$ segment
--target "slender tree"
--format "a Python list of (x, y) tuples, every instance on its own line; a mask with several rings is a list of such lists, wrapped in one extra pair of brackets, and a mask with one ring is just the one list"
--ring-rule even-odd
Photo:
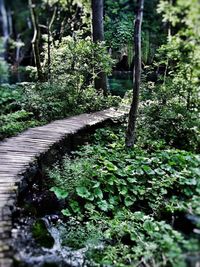
[(30, 10), (32, 23), (34, 32), (32, 40), (32, 44), (34, 57), (35, 64), (37, 69), (38, 79), (40, 81), (44, 81), (44, 76), (42, 68), (40, 59), (39, 44), (39, 27), (38, 20), (35, 8), (35, 6), (32, 1), (33, 0), (29, 0), (29, 8)]
[(47, 1), (46, 5), (47, 15), (48, 13), (47, 24), (47, 37), (48, 35), (47, 42), (47, 67), (48, 71), (47, 75), (48, 81), (50, 80), (51, 72), (51, 48), (52, 38), (52, 34), (51, 29), (56, 17), (57, 11), (57, 6), (54, 7), (53, 15), (52, 16), (50, 20), (50, 10), (49, 1)]
[(137, 12), (135, 21), (134, 32), (134, 55), (135, 53), (134, 60), (133, 81), (134, 85), (133, 86), (133, 95), (129, 116), (128, 126), (126, 136), (126, 146), (129, 147), (133, 147), (135, 142), (135, 135), (137, 116), (138, 112), (139, 100), (140, 89), (141, 75), (141, 29), (143, 17), (144, 0), (137, 0)]
[[(93, 42), (95, 43), (104, 41), (104, 26), (103, 19), (104, 5), (104, 1), (102, 0), (92, 0), (92, 32)], [(107, 78), (104, 72), (100, 72), (95, 80), (95, 88), (98, 90), (103, 89), (105, 96), (107, 93)]]

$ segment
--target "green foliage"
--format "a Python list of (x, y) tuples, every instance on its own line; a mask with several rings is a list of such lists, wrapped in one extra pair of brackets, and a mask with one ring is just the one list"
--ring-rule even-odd
[[(81, 221), (76, 231), (72, 229), (72, 233), (67, 236), (65, 243), (79, 249), (76, 237), (80, 237), (80, 247), (86, 246), (95, 231), (97, 244), (103, 242), (104, 246), (95, 248), (90, 245), (87, 253), (88, 261), (92, 264), (98, 263), (119, 266), (137, 265), (142, 262), (162, 266), (185, 266), (185, 260), (184, 253), (192, 248), (192, 252), (199, 249), (195, 239), (185, 239), (183, 235), (172, 228), (168, 223), (162, 219), (163, 214), (173, 215), (178, 212), (200, 214), (198, 203), (200, 196), (200, 157), (189, 152), (172, 149), (160, 150), (161, 146), (152, 143), (146, 152), (137, 146), (133, 151), (125, 149), (123, 143), (123, 130), (117, 130), (102, 129), (95, 134), (95, 144), (82, 147), (75, 155), (74, 159), (65, 158), (61, 165), (50, 171), (50, 176), (53, 180), (56, 187), (50, 189), (56, 193), (59, 187), (62, 193), (66, 193), (66, 209), (61, 210), (64, 216), (73, 217)], [(91, 225), (93, 232), (88, 230)], [(83, 224), (87, 220), (87, 226)]]
[(4, 85), (6, 86), (0, 86), (0, 115), (6, 114), (17, 110), (21, 107), (20, 106), (19, 101), (22, 99), (22, 95), (20, 91), (16, 90), (16, 88), (8, 85)]
[[(126, 1), (122, 0), (118, 1), (106, 0), (105, 3), (105, 37), (106, 43), (112, 50), (114, 58), (117, 58), (119, 53), (123, 54), (124, 52), (128, 55), (129, 61), (129, 66), (131, 65), (133, 58), (134, 51), (133, 44), (134, 27), (135, 11), (136, 5), (134, 1)], [(151, 1), (146, 1), (144, 8), (144, 16), (142, 30), (142, 59), (145, 64), (148, 64), (152, 63), (156, 50), (165, 40), (165, 34), (161, 26), (161, 17), (157, 14), (156, 9), (157, 3), (158, 5), (158, 0), (153, 0)]]
[[(164, 209), (167, 202), (166, 195), (170, 198), (169, 192), (177, 187), (178, 192), (182, 190), (182, 198), (185, 192), (185, 198), (190, 197), (195, 194), (195, 190), (199, 190), (200, 186), (198, 181), (199, 177), (195, 169), (198, 168), (199, 158), (191, 153), (177, 150), (171, 150), (155, 151), (150, 154), (139, 149), (127, 152), (124, 148), (122, 143), (118, 140), (105, 147), (101, 145), (86, 146), (83, 151), (78, 153), (79, 157), (75, 161), (66, 158), (63, 164), (64, 170), (56, 168), (56, 174), (54, 171), (49, 175), (59, 181), (58, 185), (61, 186), (62, 190), (66, 190), (66, 198), (69, 193), (69, 203), (74, 199), (75, 201), (79, 200), (79, 210), (84, 212), (84, 204), (87, 210), (91, 203), (93, 208), (104, 211), (114, 211), (120, 207), (124, 206), (128, 207), (136, 205), (138, 201), (143, 201), (149, 212), (158, 213), (161, 208)], [(194, 187), (187, 188), (187, 185), (191, 185), (192, 180)], [(73, 182), (66, 185), (68, 179)]]
[(109, 107), (118, 105), (121, 98), (109, 95), (105, 97), (102, 91), (97, 92), (93, 86), (94, 80), (99, 72), (103, 71), (108, 74), (111, 71), (112, 61), (106, 50), (105, 46), (101, 43), (97, 44), (93, 44), (90, 39), (84, 40), (78, 40), (68, 37), (58, 44), (52, 49), (51, 68), (51, 76), (49, 82), (37, 83), (26, 83), (13, 87), (0, 87), (0, 93), (1, 123), (0, 127), (1, 133), (1, 140), (5, 137), (13, 135), (30, 127), (41, 125), (53, 120), (87, 112), (91, 112), (108, 108)]
[(15, 86), (1, 86), (0, 89), (0, 111), (1, 109), (0, 118), (0, 139), (14, 135), (30, 127), (33, 127), (41, 124), (43, 122), (40, 122), (35, 118), (33, 113), (29, 110), (28, 109), (24, 109), (23, 105), (23, 100), (24, 96), (23, 95), (22, 90), (21, 90)]
[(0, 118), (0, 139), (14, 135), (27, 129), (30, 127), (34, 127), (40, 125), (40, 122), (36, 120), (33, 118), (33, 114), (24, 110), (20, 110), (13, 113), (10, 113), (6, 115), (1, 115)]
[[(70, 219), (66, 228), (62, 227), (61, 232), (62, 245), (65, 245), (74, 249), (80, 249), (85, 247), (88, 246), (94, 245), (98, 245), (99, 239), (101, 238), (101, 234), (98, 230), (96, 226), (91, 223), (86, 223), (82, 225), (76, 221), (72, 218), (73, 219)], [(76, 237), (78, 236), (79, 238)]]
[(30, 127), (34, 127), (43, 123), (39, 121), (34, 117), (34, 115), (30, 110), (26, 109), (24, 109), (23, 105), (23, 98), (24, 98), (22, 90), (21, 90), (15, 86), (1, 86), (0, 89), (0, 111), (1, 109), (0, 118), (0, 139), (14, 135)]
[[(53, 81), (65, 83), (66, 87), (72, 88), (76, 92), (81, 92), (89, 85), (93, 82), (94, 78), (96, 78), (98, 73), (102, 71), (107, 74), (110, 74), (113, 61), (112, 60), (106, 50), (106, 48), (103, 43), (94, 44), (89, 38), (84, 40), (80, 39), (76, 39), (69, 37), (64, 38), (60, 44), (58, 43), (52, 48), (51, 71), (51, 80)], [(65, 64), (61, 64), (61, 62), (65, 62)]]
[(105, 3), (105, 10), (106, 14), (105, 19), (105, 38), (108, 46), (115, 50), (120, 50), (122, 47), (128, 45), (126, 44), (132, 43), (133, 36), (134, 22), (134, 17), (133, 4), (124, 4), (124, 1), (114, 1), (106, 0)]
[(172, 227), (163, 221), (156, 221), (150, 216), (146, 215), (142, 212), (133, 212), (123, 209), (116, 213), (113, 219), (102, 218), (100, 222), (104, 226), (104, 230), (103, 234), (105, 239), (104, 239), (107, 244), (102, 250), (98, 249), (92, 249), (88, 251), (87, 255), (89, 259), (99, 263), (114, 266), (137, 266), (143, 263), (153, 266), (185, 266), (184, 258), (182, 254), (183, 250), (187, 245), (187, 241), (184, 240), (183, 235), (172, 229)]
[(0, 139), (17, 134), (30, 127), (41, 125), (56, 119), (63, 118), (73, 115), (105, 109), (109, 107), (118, 105), (120, 98), (109, 95), (105, 97), (102, 92), (97, 92), (93, 87), (89, 86), (80, 92), (76, 91), (73, 86), (69, 87), (61, 83), (44, 83), (32, 84), (28, 83), (15, 88), (9, 87), (4, 87), (0, 88), (0, 93), (1, 97), (0, 104), (1, 111), (0, 118), (0, 132), (1, 134)]
[(92, 112), (98, 110), (104, 109), (111, 106), (117, 106), (119, 102), (120, 98), (114, 97), (110, 95), (106, 97), (103, 96), (103, 92), (97, 92), (93, 87), (89, 86), (82, 91), (77, 90), (73, 85), (69, 85), (57, 82), (57, 84), (55, 79), (53, 83), (41, 83), (29, 85), (23, 87), (23, 108), (33, 113), (35, 118), (39, 120), (50, 121), (55, 119), (64, 118), (69, 116), (87, 112)]
[(154, 72), (157, 76), (157, 82), (146, 82), (143, 78), (142, 94), (143, 102), (141, 106), (141, 119), (139, 122), (141, 132), (145, 132), (145, 139), (156, 140), (160, 139), (165, 141), (169, 145), (182, 149), (194, 151), (198, 151), (200, 146), (199, 133), (199, 127), (200, 123), (198, 114), (199, 112), (199, 92), (200, 84), (199, 80), (200, 74), (200, 64), (199, 41), (200, 35), (198, 31), (199, 25), (198, 17), (199, 11), (199, 3), (195, 0), (191, 2), (186, 0), (172, 1), (164, 1), (159, 3), (158, 11), (163, 14), (163, 21), (168, 24), (171, 34), (169, 34), (167, 43), (161, 46), (158, 50), (154, 64)]
[(36, 242), (40, 245), (45, 248), (52, 248), (54, 244), (54, 240), (50, 233), (49, 233), (45, 224), (45, 221), (41, 220), (37, 220), (32, 227), (32, 234)]
[[(198, 15), (200, 11), (199, 2), (196, 0), (189, 2), (185, 0), (178, 0), (175, 4), (162, 1), (160, 3), (159, 11), (163, 13), (163, 20), (171, 23), (173, 34), (169, 37), (168, 42), (159, 49), (158, 54), (159, 64), (164, 65), (166, 69), (163, 78), (163, 88), (168, 87), (168, 96), (165, 101), (175, 96), (179, 96), (179, 102), (183, 102), (188, 110), (198, 106), (199, 105), (198, 98), (199, 89), (200, 61), (199, 45), (200, 35), (198, 30), (199, 24)], [(170, 5), (168, 9), (164, 8), (166, 4)]]
[(200, 123), (198, 113), (199, 113), (197, 108), (191, 110), (187, 110), (183, 104), (179, 102), (179, 98), (175, 98), (167, 102), (166, 104), (162, 104), (162, 102), (156, 101), (149, 101), (148, 104), (143, 103), (143, 105), (140, 110), (140, 117), (142, 118), (138, 123), (138, 141), (143, 144), (150, 141), (163, 140), (165, 144), (172, 146), (179, 149), (183, 149), (191, 151), (199, 151), (200, 144), (199, 135), (199, 127)]

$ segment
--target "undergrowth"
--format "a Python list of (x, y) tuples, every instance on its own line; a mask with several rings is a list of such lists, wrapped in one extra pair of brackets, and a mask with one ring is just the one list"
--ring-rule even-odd
[[(74, 248), (87, 247), (88, 266), (186, 266), (187, 255), (192, 255), (200, 249), (198, 235), (200, 208), (199, 210), (200, 192), (200, 175), (199, 171), (200, 157), (192, 153), (166, 147), (163, 142), (150, 142), (143, 151), (139, 143), (134, 149), (125, 149), (124, 144), (124, 129), (106, 129), (96, 131), (94, 144), (81, 147), (75, 154), (73, 158), (65, 157), (61, 165), (57, 165), (48, 173), (54, 184), (51, 189), (59, 199), (65, 200), (65, 207), (62, 211), (63, 215), (69, 218), (73, 218), (77, 223), (78, 227), (72, 228), (64, 242)], [(188, 220), (185, 228), (190, 227), (190, 231), (184, 229), (184, 220), (181, 228), (179, 224), (181, 218)], [(95, 241), (96, 246), (90, 246), (91, 240)]]
[(84, 91), (76, 93), (75, 91), (70, 90), (66, 85), (60, 84), (39, 83), (37, 84), (26, 84), (18, 86), (4, 86), (0, 87), (0, 140), (17, 134), (29, 128), (46, 124), (53, 120), (60, 119), (83, 113), (93, 112), (114, 106), (118, 106), (120, 98), (109, 95), (105, 98), (102, 92), (97, 92), (93, 87), (87, 87)]

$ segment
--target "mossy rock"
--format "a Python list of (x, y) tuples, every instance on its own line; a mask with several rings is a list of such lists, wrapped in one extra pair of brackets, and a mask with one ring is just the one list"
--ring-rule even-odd
[(33, 225), (32, 230), (33, 237), (34, 237), (36, 242), (41, 246), (47, 248), (52, 248), (54, 244), (54, 239), (49, 232), (45, 223), (45, 221), (41, 220), (37, 220)]

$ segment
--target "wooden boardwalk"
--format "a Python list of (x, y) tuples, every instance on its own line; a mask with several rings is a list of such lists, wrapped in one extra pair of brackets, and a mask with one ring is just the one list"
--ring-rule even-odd
[(52, 146), (67, 138), (69, 135), (74, 134), (89, 127), (97, 125), (111, 119), (118, 119), (122, 117), (126, 114), (126, 111), (117, 111), (112, 109), (102, 111), (91, 114), (84, 114), (66, 119), (55, 121), (47, 125), (29, 129), (15, 137), (10, 138), (0, 143), (0, 267), (12, 267), (12, 252), (9, 246), (9, 242), (11, 238), (12, 220), (12, 212), (16, 202), (18, 189), (23, 180), (24, 175), (30, 167), (31, 165), (36, 164), (37, 160), (40, 156), (48, 153)]

